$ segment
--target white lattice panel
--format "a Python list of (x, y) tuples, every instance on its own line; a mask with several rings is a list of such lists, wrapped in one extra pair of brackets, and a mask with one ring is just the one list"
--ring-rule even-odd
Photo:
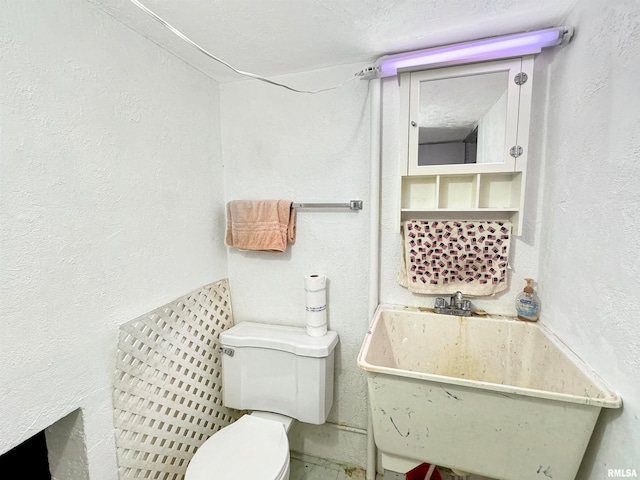
[(207, 286), (178, 300), (125, 324), (121, 328), (118, 348), (114, 389), (114, 416), (120, 480), (139, 478), (170, 480), (182, 480), (189, 461), (199, 446), (216, 431), (228, 425), (237, 418), (238, 413), (223, 407), (221, 389), (221, 362), (218, 350), (220, 333), (233, 325), (228, 283), (226, 279)]

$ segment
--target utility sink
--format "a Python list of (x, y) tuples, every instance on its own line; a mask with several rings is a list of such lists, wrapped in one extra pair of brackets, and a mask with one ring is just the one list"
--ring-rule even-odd
[(497, 479), (512, 480), (574, 480), (601, 408), (621, 408), (622, 400), (542, 324), (519, 321), (511, 317), (485, 315), (465, 317), (436, 314), (426, 309), (381, 305), (377, 309), (358, 356), (358, 366), (366, 371), (375, 442), (381, 453), (383, 468), (403, 473), (423, 462)]

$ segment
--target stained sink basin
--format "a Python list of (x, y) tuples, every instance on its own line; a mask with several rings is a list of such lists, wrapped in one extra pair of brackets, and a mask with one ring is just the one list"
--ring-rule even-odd
[(358, 358), (358, 366), (366, 371), (375, 442), (381, 453), (383, 468), (402, 473), (424, 462), (498, 479), (511, 480), (574, 480), (601, 409), (621, 407), (621, 399), (556, 337), (542, 325), (499, 316), (465, 317), (441, 315), (415, 308), (381, 305), (376, 311)]

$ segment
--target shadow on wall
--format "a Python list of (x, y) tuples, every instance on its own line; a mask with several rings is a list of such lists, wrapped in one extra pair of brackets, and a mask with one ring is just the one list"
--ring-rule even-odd
[[(600, 417), (595, 427), (576, 478), (594, 478), (595, 462), (596, 453), (600, 450), (603, 439), (607, 436), (607, 430), (619, 417), (623, 415), (624, 410), (624, 406), (619, 409), (602, 409)], [(619, 467), (617, 468), (626, 467), (623, 465), (611, 465), (612, 468)]]

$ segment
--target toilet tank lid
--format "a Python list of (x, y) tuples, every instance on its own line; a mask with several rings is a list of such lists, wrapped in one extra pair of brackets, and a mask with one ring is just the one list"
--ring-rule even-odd
[(314, 337), (307, 334), (306, 328), (246, 322), (242, 322), (221, 333), (220, 340), (222, 346), (239, 347), (252, 347), (272, 349), (289, 352), (297, 355), (311, 357), (327, 357), (333, 350), (338, 342), (338, 334), (334, 331), (328, 331), (326, 335), (319, 337)]

